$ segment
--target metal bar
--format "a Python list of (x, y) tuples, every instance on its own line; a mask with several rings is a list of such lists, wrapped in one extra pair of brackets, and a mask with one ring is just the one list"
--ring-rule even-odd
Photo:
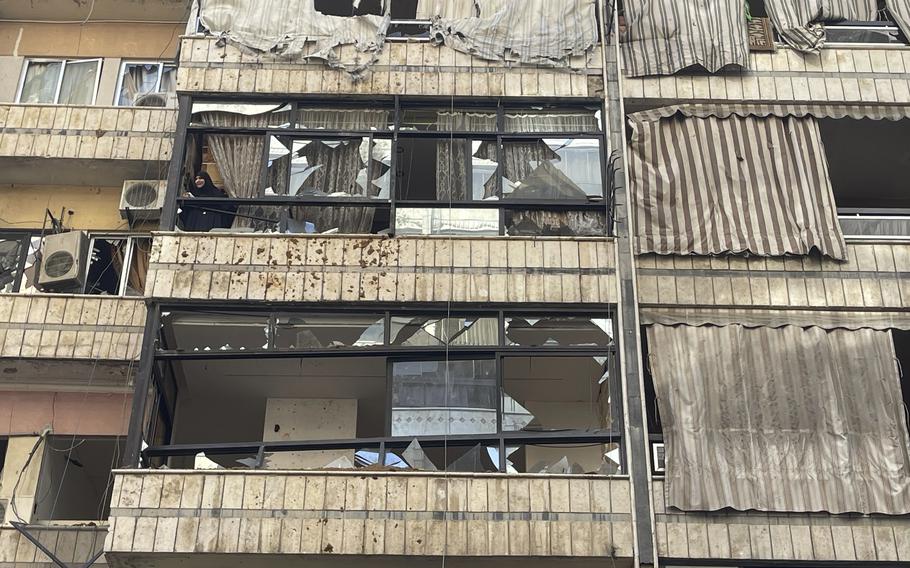
[(177, 127), (174, 136), (172, 154), (168, 170), (167, 187), (160, 222), (160, 230), (171, 231), (176, 227), (177, 213), (177, 199), (180, 194), (180, 189), (183, 182), (182, 176), (184, 163), (186, 158), (187, 130), (191, 119), (192, 99), (189, 95), (178, 95), (178, 104)]
[[(27, 539), (33, 544), (55, 564), (61, 568), (72, 568), (62, 561), (27, 530), (27, 525), (17, 521), (11, 521), (10, 524)], [(94, 564), (104, 553), (103, 545), (100, 550), (96, 551), (92, 557), (85, 563), (80, 565), (80, 568), (88, 568)]]
[(445, 358), (447, 354), (460, 359), (475, 357), (491, 358), (499, 351), (512, 356), (530, 355), (536, 358), (573, 356), (582, 357), (596, 357), (616, 351), (614, 347), (605, 347), (596, 352), (587, 347), (573, 347), (551, 348), (545, 351), (540, 348), (511, 346), (505, 349), (495, 346), (464, 347), (452, 345), (447, 351), (445, 346), (435, 347), (406, 347), (389, 346), (375, 349), (359, 348), (296, 350), (265, 350), (177, 352), (173, 351), (159, 352), (155, 353), (155, 359), (163, 361), (182, 360), (227, 360), (317, 358), (386, 357), (404, 358), (408, 360), (433, 360)]
[(150, 302), (148, 306), (139, 365), (136, 376), (128, 434), (126, 442), (123, 460), (121, 464), (122, 468), (134, 468), (139, 465), (143, 438), (144, 421), (146, 414), (149, 388), (151, 384), (153, 368), (155, 360), (155, 347), (160, 325), (160, 312), (157, 303)]

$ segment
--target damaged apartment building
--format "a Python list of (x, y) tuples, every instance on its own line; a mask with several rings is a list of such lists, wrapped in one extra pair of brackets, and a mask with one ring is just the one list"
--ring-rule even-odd
[(427, 566), (713, 566), (721, 568), (907, 566), (910, 555), (910, 0), (0, 0), (0, 568), (323, 566), (393, 566), (405, 560)]

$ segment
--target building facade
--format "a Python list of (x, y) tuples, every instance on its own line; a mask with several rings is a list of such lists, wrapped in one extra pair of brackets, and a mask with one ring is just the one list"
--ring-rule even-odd
[(116, 567), (348, 565), (422, 564), (736, 567), (902, 565), (910, 561), (910, 438), (908, 434), (910, 339), (910, 4), (905, 0), (841, 0), (813, 8), (781, 0), (683, 2), (584, 0), (129, 0), (0, 2), (0, 356), (0, 507), (0, 568), (108, 564)]

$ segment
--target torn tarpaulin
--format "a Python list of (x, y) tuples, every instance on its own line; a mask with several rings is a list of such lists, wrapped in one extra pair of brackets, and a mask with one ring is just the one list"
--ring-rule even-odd
[[(437, 41), (451, 48), (487, 60), (562, 67), (568, 66), (568, 57), (586, 55), (598, 40), (595, 1), (590, 0), (449, 0), (445, 2), (435, 2), (431, 33)], [(468, 5), (473, 2), (474, 15), (466, 17)]]
[[(343, 17), (325, 15), (316, 10), (314, 0), (206, 0), (200, 10), (200, 21), (208, 31), (249, 49), (288, 59), (323, 59), (332, 67), (344, 69), (355, 75), (362, 73), (375, 59), (383, 44), (389, 23), (389, 16), (370, 15)], [(359, 53), (349, 61), (341, 59), (335, 48), (343, 45), (354, 45)]]

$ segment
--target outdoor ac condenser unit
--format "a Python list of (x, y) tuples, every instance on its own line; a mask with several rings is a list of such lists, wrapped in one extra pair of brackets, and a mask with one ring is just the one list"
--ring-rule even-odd
[(55, 234), (44, 237), (42, 247), (42, 258), (38, 278), (38, 285), (42, 290), (53, 291), (65, 291), (79, 289), (84, 284), (89, 240), (87, 234), (83, 231), (70, 231), (70, 232)]
[(166, 192), (166, 181), (126, 180), (123, 185), (120, 204), (121, 217), (126, 218), (131, 217), (135, 219), (145, 220), (160, 218), (161, 210), (163, 206)]

